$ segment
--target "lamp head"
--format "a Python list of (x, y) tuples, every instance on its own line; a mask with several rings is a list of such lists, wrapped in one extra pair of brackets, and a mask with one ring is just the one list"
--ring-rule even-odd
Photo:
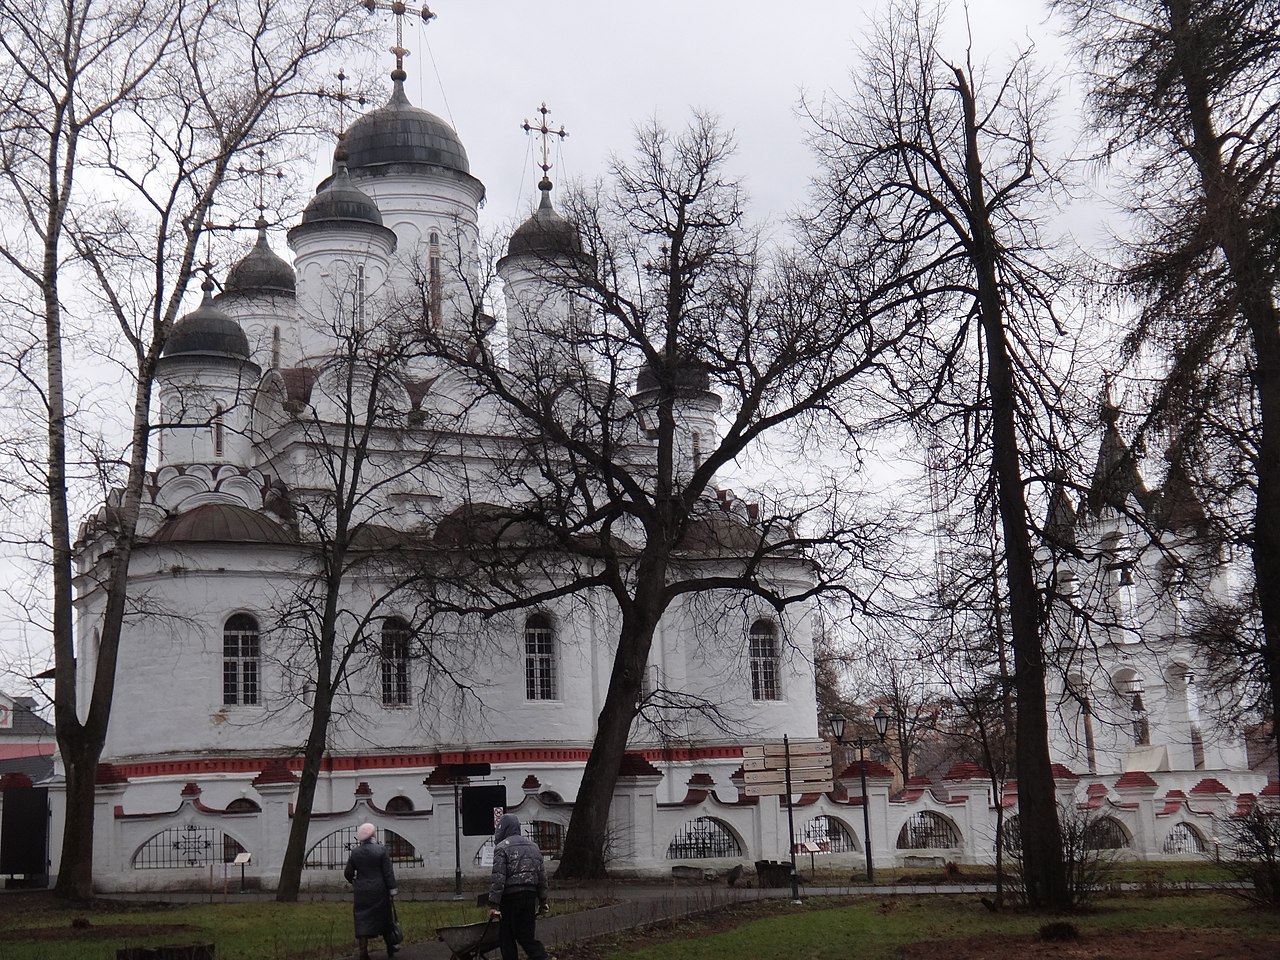
[(876, 712), (873, 717), (873, 720), (877, 734), (881, 741), (884, 740), (889, 726), (890, 716), (884, 711), (883, 706), (878, 706)]
[(838, 743), (844, 743), (843, 737), (846, 723), (846, 719), (841, 713), (832, 713), (827, 719), (833, 733)]

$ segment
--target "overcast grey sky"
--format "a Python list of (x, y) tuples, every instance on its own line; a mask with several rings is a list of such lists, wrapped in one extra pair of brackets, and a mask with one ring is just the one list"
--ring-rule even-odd
[[(793, 0), (789, 5), (758, 0), (650, 0), (639, 4), (608, 0), (432, 0), (438, 18), (426, 27), (418, 17), (406, 17), (404, 45), (410, 49), (408, 93), (415, 103), (452, 121), (467, 149), (473, 171), (489, 190), (484, 219), (492, 226), (526, 214), (534, 198), (537, 175), (521, 120), (534, 120), (539, 103), (546, 101), (553, 120), (569, 129), (553, 179), (592, 178), (605, 172), (609, 154), (629, 152), (634, 124), (655, 115), (670, 128), (682, 127), (694, 107), (718, 114), (739, 139), (738, 171), (746, 176), (755, 218), (781, 218), (802, 200), (811, 167), (797, 106), (802, 92), (816, 99), (828, 90), (846, 91), (857, 39), (865, 33), (869, 14), (882, 5), (878, 0)], [(1046, 60), (1059, 57), (1063, 42), (1045, 22), (1045, 5), (1039, 0), (968, 0), (969, 18), (979, 56), (999, 63), (1033, 38)], [(951, 7), (955, 56), (965, 49), (964, 4), (955, 1)], [(380, 12), (385, 49), (395, 41), (391, 17)], [(317, 169), (328, 172), (330, 144), (318, 149)]]

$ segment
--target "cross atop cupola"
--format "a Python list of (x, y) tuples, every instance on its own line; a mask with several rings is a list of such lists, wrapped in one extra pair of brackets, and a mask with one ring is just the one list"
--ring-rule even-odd
[[(370, 13), (382, 10), (390, 12), (395, 17), (396, 39), (395, 45), (389, 49), (397, 59), (393, 79), (405, 80), (404, 59), (410, 52), (403, 46), (403, 25), (404, 17), (408, 11), (408, 5), (402, 0), (363, 0), (363, 4)], [(425, 3), (419, 13), (424, 23), (429, 23), (436, 16)]]
[(552, 137), (558, 137), (561, 141), (569, 135), (562, 124), (557, 131), (554, 127), (554, 122), (549, 119), (549, 109), (544, 101), (538, 109), (540, 120), (535, 124), (531, 124), (526, 118), (520, 126), (528, 134), (539, 134), (541, 141), (541, 160), (538, 165), (543, 174), (543, 180), (549, 183), (548, 173), (552, 165), (550, 161), (550, 143)]

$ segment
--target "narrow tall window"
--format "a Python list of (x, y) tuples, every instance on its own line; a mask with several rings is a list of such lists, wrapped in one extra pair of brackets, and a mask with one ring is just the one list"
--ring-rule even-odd
[(541, 613), (527, 617), (525, 628), (525, 651), (526, 697), (530, 700), (557, 700), (556, 652), (556, 640), (553, 626), (549, 618)]
[(409, 682), (408, 677), (410, 628), (403, 619), (392, 617), (383, 622), (381, 641), (381, 667), (382, 699), (385, 706), (403, 706), (409, 704)]
[(246, 614), (236, 614), (229, 618), (224, 625), (224, 688), (223, 703), (228, 704), (255, 705), (259, 703), (259, 630), (257, 620)]
[(429, 269), (428, 316), (430, 326), (435, 329), (439, 329), (441, 322), (442, 294), (441, 285), (441, 254), (439, 236), (434, 230), (429, 236), (428, 265)]
[(362, 263), (357, 265), (357, 271), (355, 285), (355, 300), (354, 321), (358, 331), (364, 331), (366, 319), (366, 278), (365, 265)]
[(277, 325), (273, 327), (272, 336), (271, 365), (276, 368), (280, 368), (281, 350), (281, 334), (280, 327)]
[(213, 427), (213, 434), (214, 456), (220, 458), (224, 456), (225, 440), (225, 430), (223, 417), (224, 409), (221, 403), (216, 403), (215, 408), (212, 427)]
[(749, 649), (752, 695), (754, 700), (781, 700), (779, 676), (779, 667), (777, 629), (775, 623), (768, 619), (759, 619), (751, 627), (749, 637)]
[(692, 455), (693, 463), (695, 468), (701, 466), (703, 460), (702, 439), (701, 431), (694, 430), (692, 433)]

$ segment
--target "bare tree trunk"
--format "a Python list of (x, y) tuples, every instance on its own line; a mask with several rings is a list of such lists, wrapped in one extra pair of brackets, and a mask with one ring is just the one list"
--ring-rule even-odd
[(1006, 560), (1014, 667), (1014, 684), (1017, 697), (1016, 742), (1019, 808), (1028, 896), (1031, 906), (1066, 910), (1070, 905), (1048, 741), (1048, 715), (1038, 599), (1019, 456), (1012, 366), (1003, 318), (1002, 298), (996, 268), (994, 232), (988, 219), (980, 153), (975, 99), (963, 71), (953, 68), (964, 111), (966, 148), (965, 171), (972, 200), (970, 215), (973, 260), (978, 278), (979, 307), (988, 363), (988, 393), (991, 405), (993, 466), (997, 482), (998, 503)]
[[(569, 824), (557, 878), (579, 880), (600, 879), (607, 876), (608, 817), (623, 757), (638, 704), (642, 680), (649, 656), (657, 624), (661, 616), (660, 597), (654, 588), (642, 588), (630, 610), (625, 611), (605, 702), (599, 715), (592, 749), (587, 760)], [(641, 583), (662, 584), (662, 578), (649, 579), (642, 570)]]

